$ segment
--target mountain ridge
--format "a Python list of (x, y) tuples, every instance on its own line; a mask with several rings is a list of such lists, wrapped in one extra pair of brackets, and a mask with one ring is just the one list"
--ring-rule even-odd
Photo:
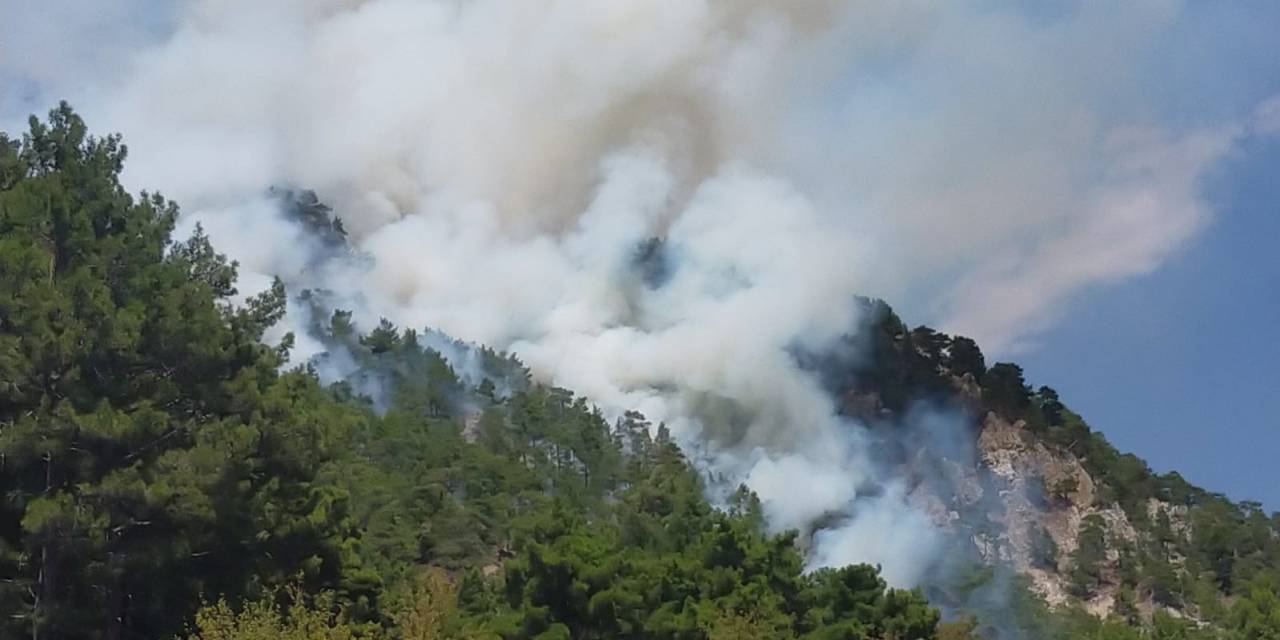
[[(858, 518), (859, 503), (803, 531), (769, 531), (761, 498), (743, 485), (713, 504), (707, 479), (680, 449), (668, 427), (631, 410), (611, 420), (585, 397), (538, 381), (512, 356), (384, 321), (366, 329), (316, 291), (297, 299), (312, 305), (308, 333), (263, 340), (291, 302), (282, 281), (236, 304), (236, 268), (200, 233), (175, 241), (176, 205), (152, 194), (135, 200), (117, 182), (127, 152), (117, 137), (95, 138), (65, 103), (19, 141), (0, 136), (0, 487), (0, 632), (45, 639), (138, 637), (255, 640), (260, 637), (393, 638), (896, 638), (1203, 638), (1267, 640), (1280, 632), (1280, 517), (1192, 486), (1176, 474), (1154, 474), (1138, 457), (1118, 452), (1046, 387), (1032, 389), (1015, 363), (988, 363), (974, 341), (904, 324), (884, 302), (860, 298), (862, 323), (829, 348), (790, 354), (828, 390), (843, 416), (864, 426), (875, 461), (905, 480), (907, 496), (947, 532), (945, 551), (919, 589), (895, 589), (871, 566), (806, 567), (805, 538)], [(332, 251), (340, 251), (346, 234), (318, 198), (289, 193), (284, 210), (300, 210)], [(290, 347), (312, 339), (328, 354), (298, 368), (285, 365)], [(873, 481), (856, 491), (874, 500), (889, 490)], [(646, 275), (661, 243), (641, 247)]]
[[(926, 395), (940, 388), (930, 376), (936, 371), (953, 390), (952, 400), (971, 408), (979, 462), (1004, 485), (996, 487), (1005, 511), (996, 518), (1005, 528), (986, 555), (1003, 558), (1031, 580), (1032, 589), (1054, 606), (1080, 604), (1093, 615), (1151, 619), (1156, 610), (1205, 622), (1221, 604), (1206, 596), (1203, 573), (1230, 598), (1233, 586), (1242, 589), (1255, 571), (1276, 564), (1280, 514), (1266, 515), (1258, 502), (1237, 502), (1187, 483), (1178, 473), (1156, 474), (1138, 456), (1120, 453), (1078, 415), (1068, 409), (1051, 387), (1030, 388), (1016, 364), (998, 362), (987, 369), (968, 339), (955, 338), (964, 355), (957, 366), (946, 362), (951, 355), (936, 346), (949, 339), (924, 326), (910, 331), (884, 303), (870, 303), (879, 309), (879, 319), (871, 324), (878, 357), (870, 366), (873, 381), (897, 381)], [(860, 388), (855, 380), (844, 393), (846, 411), (862, 415), (889, 410), (876, 391)], [(1229, 534), (1212, 530), (1214, 522), (1251, 523), (1254, 540), (1249, 551), (1219, 549)], [(948, 503), (973, 504), (979, 498), (954, 494), (933, 497)], [(1190, 559), (1199, 544), (1207, 557)]]

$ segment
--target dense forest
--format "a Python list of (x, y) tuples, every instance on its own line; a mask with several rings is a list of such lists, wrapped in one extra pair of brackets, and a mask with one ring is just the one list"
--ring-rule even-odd
[[(127, 151), (118, 136), (94, 137), (65, 103), (19, 138), (0, 139), (0, 637), (43, 639), (489, 638), (868, 639), (1062, 638), (1272, 640), (1280, 637), (1280, 517), (1191, 486), (1175, 474), (1155, 475), (1137, 457), (1119, 454), (1046, 386), (1033, 391), (1013, 363), (987, 364), (973, 341), (905, 325), (882, 303), (867, 301), (869, 323), (848, 338), (871, 356), (856, 363), (808, 355), (835, 392), (875, 401), (848, 403), (850, 414), (891, 415), (924, 398), (964, 406), (976, 426), (988, 411), (1015, 422), (1033, 439), (1078, 457), (1101, 486), (1094, 499), (1123, 508), (1141, 535), (1114, 541), (1097, 521), (1086, 521), (1062, 570), (1080, 602), (1104, 584), (1162, 607), (1150, 616), (1121, 601), (1105, 620), (1072, 605), (1049, 607), (1013, 574), (974, 558), (947, 583), (913, 590), (889, 589), (876, 568), (858, 565), (807, 572), (797, 532), (769, 534), (758, 498), (743, 487), (723, 506), (708, 502), (703, 480), (662, 425), (633, 412), (612, 421), (573, 391), (537, 384), (513, 356), (457, 344), (475, 357), (466, 376), (439, 349), (440, 336), (384, 323), (363, 333), (319, 292), (289, 292), (313, 303), (313, 336), (355, 364), (357, 374), (323, 384), (315, 363), (287, 368), (291, 335), (273, 347), (262, 337), (286, 312), (283, 283), (237, 305), (236, 270), (201, 233), (174, 238), (178, 207), (157, 194), (129, 195), (118, 182)], [(313, 194), (287, 194), (290, 210), (337, 244), (346, 231)], [(976, 590), (1000, 590), (1000, 605), (966, 607)], [(1046, 487), (1048, 501), (1071, 487)], [(1150, 511), (1151, 499), (1178, 509)]]

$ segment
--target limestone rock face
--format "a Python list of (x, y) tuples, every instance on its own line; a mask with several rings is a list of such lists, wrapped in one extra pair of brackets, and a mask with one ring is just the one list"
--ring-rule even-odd
[[(1033, 589), (1051, 605), (1062, 605), (1068, 597), (1065, 575), (1070, 563), (1070, 554), (1079, 547), (1079, 533), (1085, 519), (1091, 515), (1101, 516), (1108, 545), (1103, 577), (1113, 577), (1118, 568), (1120, 543), (1134, 543), (1137, 535), (1127, 516), (1117, 505), (1095, 505), (1095, 481), (1070, 451), (1049, 448), (1032, 437), (1022, 422), (1010, 423), (989, 412), (983, 421), (978, 439), (978, 450), (981, 461), (991, 472), (1000, 486), (998, 493), (1004, 508), (997, 520), (1004, 530), (998, 545), (1000, 557), (1029, 578)], [(1086, 609), (1101, 615), (1109, 614), (1114, 606), (1115, 587), (1105, 582), (1094, 598), (1085, 603)], [(1033, 541), (1037, 535), (1047, 535), (1056, 550), (1055, 556), (1038, 562), (1034, 555)]]

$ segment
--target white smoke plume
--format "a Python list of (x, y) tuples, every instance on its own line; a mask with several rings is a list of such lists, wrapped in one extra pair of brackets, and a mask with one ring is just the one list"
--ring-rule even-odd
[[(917, 581), (933, 544), (927, 520), (878, 472), (859, 431), (837, 416), (829, 395), (788, 355), (796, 345), (818, 348), (855, 325), (854, 293), (886, 296), (1000, 351), (1025, 346), (1029, 333), (1055, 320), (1064, 300), (1088, 287), (1152, 270), (1207, 223), (1210, 213), (1198, 183), (1251, 127), (1236, 121), (1172, 129), (1150, 119), (1142, 88), (1129, 88), (1160, 30), (1181, 19), (1177, 2), (1081, 5), (1051, 19), (1012, 10), (928, 2), (637, 0), (193, 0), (168, 8), (172, 21), (88, 76), (72, 77), (23, 61), (39, 52), (7, 50), (8, 66), (68, 95), (95, 127), (123, 132), (131, 151), (127, 177), (133, 187), (159, 189), (185, 206), (184, 224), (203, 223), (219, 248), (242, 262), (247, 293), (277, 274), (293, 286), (324, 286), (368, 329), (382, 317), (515, 352), (540, 378), (585, 394), (610, 413), (634, 408), (668, 425), (708, 466), (758, 491), (775, 527), (802, 527), (831, 512), (855, 516), (813, 538), (815, 563), (878, 562), (896, 585)], [(345, 221), (360, 259), (317, 263), (318, 246), (279, 214), (266, 191), (276, 185), (314, 188)], [(660, 236), (667, 268), (660, 283), (647, 282), (634, 268), (639, 245)], [(883, 485), (875, 497), (852, 507), (869, 481)], [(1258, 132), (1274, 124), (1274, 104), (1260, 110)]]

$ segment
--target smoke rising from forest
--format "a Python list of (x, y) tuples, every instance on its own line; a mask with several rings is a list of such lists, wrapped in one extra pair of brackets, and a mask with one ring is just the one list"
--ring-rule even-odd
[[(183, 204), (185, 229), (201, 223), (220, 249), (239, 261), (246, 296), (280, 275), (291, 288), (322, 287), (367, 330), (382, 318), (515, 352), (541, 379), (584, 394), (614, 416), (632, 408), (668, 425), (706, 469), (757, 490), (774, 527), (803, 529), (835, 513), (838, 524), (814, 535), (814, 563), (879, 562), (891, 583), (912, 584), (928, 567), (938, 534), (899, 484), (871, 458), (864, 431), (838, 415), (831, 396), (791, 355), (797, 347), (819, 351), (858, 323), (855, 293), (900, 299), (949, 330), (973, 335), (996, 352), (1018, 349), (1057, 317), (1062, 301), (1088, 287), (1151, 271), (1204, 227), (1212, 216), (1199, 183), (1236, 143), (1275, 118), (1168, 127), (1149, 116), (1137, 62), (1153, 55), (1160, 31), (1180, 19), (1177, 2), (1074, 8), (1057, 19), (957, 4), (650, 0), (569, 1), (213, 0), (182, 3), (158, 32), (111, 52), (112, 65), (89, 79), (18, 67), (72, 98), (94, 125), (122, 132), (132, 151), (127, 178), (135, 188), (158, 189)], [(314, 188), (346, 223), (354, 253), (340, 258), (280, 213), (273, 186)], [(300, 362), (319, 347), (303, 340), (293, 356)]]

